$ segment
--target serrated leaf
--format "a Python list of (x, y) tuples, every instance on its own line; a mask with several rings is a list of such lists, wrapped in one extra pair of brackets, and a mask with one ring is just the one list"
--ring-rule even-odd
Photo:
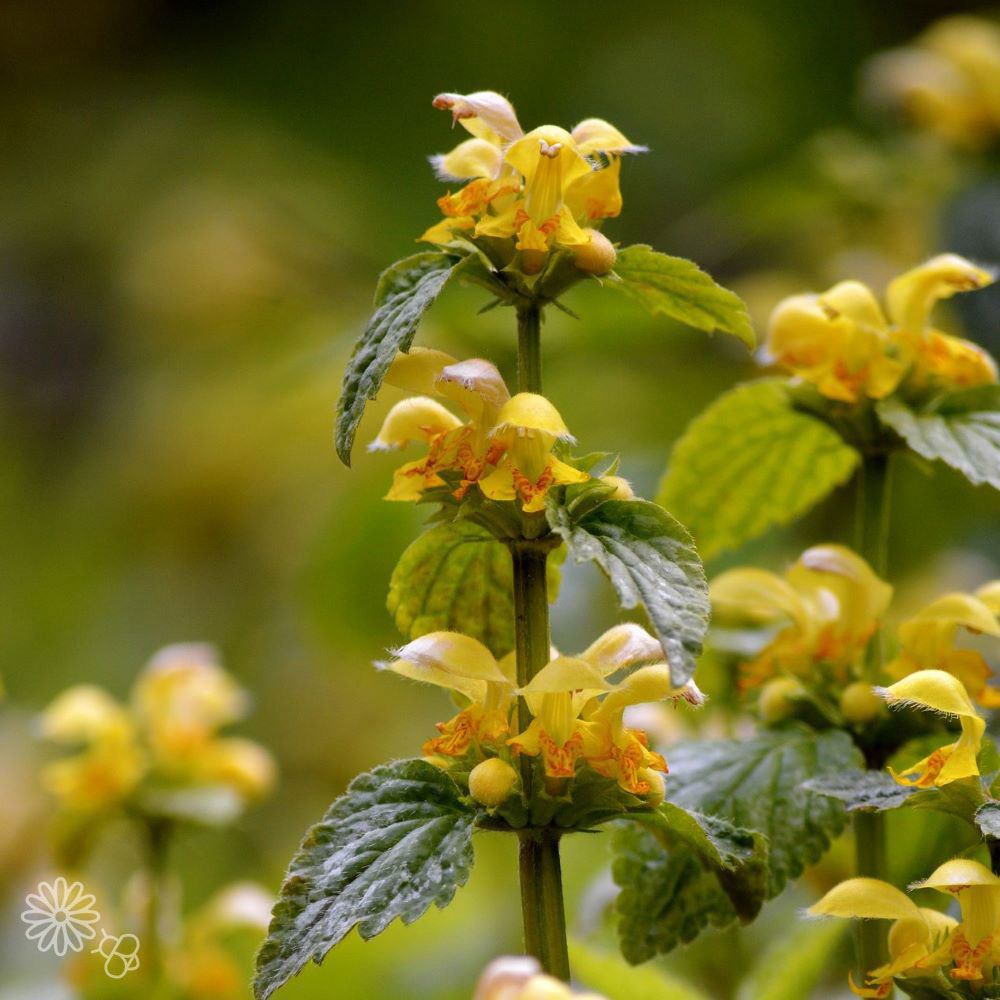
[(841, 948), (850, 928), (842, 921), (800, 923), (776, 940), (759, 959), (738, 993), (738, 1000), (809, 1000), (816, 995), (816, 988), (835, 964), (835, 953)]
[(846, 812), (840, 801), (800, 788), (808, 779), (835, 774), (862, 766), (861, 755), (847, 734), (839, 731), (816, 732), (804, 726), (790, 726), (761, 732), (749, 739), (726, 741), (694, 741), (675, 745), (668, 756), (671, 769), (666, 781), (668, 798), (688, 809), (721, 817), (738, 826), (763, 833), (768, 841), (770, 874), (768, 896), (778, 895), (788, 880), (799, 876), (806, 865), (817, 862), (846, 824)]
[(717, 330), (736, 336), (751, 348), (755, 346), (756, 338), (744, 303), (735, 293), (717, 284), (710, 276), (691, 261), (657, 252), (647, 245), (638, 244), (619, 250), (615, 265), (615, 274), (622, 280), (608, 282), (608, 287), (618, 289), (641, 304), (651, 313), (662, 313), (685, 324), (710, 333)]
[(848, 811), (885, 811), (903, 806), (914, 792), (914, 788), (897, 783), (887, 771), (851, 770), (842, 773), (811, 779), (802, 784), (804, 789), (835, 798), (843, 802)]
[(575, 975), (587, 988), (598, 992), (609, 1000), (709, 1000), (707, 995), (661, 969), (649, 966), (638, 968), (627, 965), (616, 955), (601, 952), (572, 939), (569, 943), (569, 956)]
[(399, 351), (408, 351), (421, 318), (456, 269), (459, 257), (432, 251), (416, 254), (396, 262), (382, 273), (377, 286), (374, 303), (375, 309), (347, 364), (337, 409), (335, 439), (338, 456), (349, 467), (355, 434), (368, 401), (375, 398), (391, 363)]
[(642, 604), (665, 651), (674, 683), (680, 687), (692, 676), (707, 626), (709, 613), (707, 586), (700, 558), (686, 529), (661, 507), (647, 500), (607, 500), (575, 521), (563, 507), (550, 506), (547, 511), (551, 528), (564, 539), (569, 553), (577, 563), (595, 561), (609, 577), (624, 608), (629, 609)]
[(940, 398), (928, 409), (916, 412), (896, 396), (880, 401), (876, 407), (879, 418), (898, 433), (912, 450), (927, 459), (942, 461), (960, 472), (975, 485), (986, 483), (1000, 490), (1000, 386), (991, 385), (957, 391)]
[(451, 901), (457, 888), (467, 881), (473, 860), (471, 838), (475, 812), (461, 801), (457, 786), (448, 775), (420, 759), (388, 763), (356, 778), (344, 794), (333, 803), (322, 821), (310, 829), (291, 863), (272, 914), (268, 935), (258, 954), (254, 989), (257, 1000), (264, 1000), (312, 960), (320, 964), (328, 951), (356, 926), (362, 938), (369, 939), (385, 929), (397, 917), (409, 925), (434, 903), (441, 908)]
[(401, 633), (410, 640), (437, 630), (457, 631), (482, 641), (498, 659), (514, 649), (514, 619), (512, 562), (509, 549), (480, 527), (464, 520), (439, 525), (419, 536), (403, 553), (392, 574), (387, 605)]
[(705, 560), (758, 536), (771, 527), (793, 520), (850, 477), (861, 457), (828, 424), (794, 407), (783, 379), (763, 379), (737, 387), (721, 396), (693, 421), (676, 444), (657, 498), (691, 531)]

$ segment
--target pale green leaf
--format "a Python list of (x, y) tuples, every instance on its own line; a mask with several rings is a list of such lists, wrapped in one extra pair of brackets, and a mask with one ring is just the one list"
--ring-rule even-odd
[(394, 263), (380, 275), (374, 300), (375, 310), (355, 347), (344, 373), (341, 396), (338, 403), (335, 436), (338, 455), (349, 466), (356, 430), (368, 401), (375, 398), (390, 365), (398, 352), (409, 350), (421, 317), (433, 302), (455, 269), (459, 258), (439, 252), (430, 251), (419, 253)]
[(773, 526), (794, 520), (850, 476), (861, 457), (827, 423), (794, 407), (783, 379), (763, 379), (737, 387), (721, 396), (693, 421), (676, 444), (657, 498), (692, 532), (704, 559), (745, 543)]
[(842, 947), (851, 927), (844, 921), (823, 921), (819, 922), (801, 922), (775, 941), (755, 965), (748, 978), (739, 989), (738, 1000), (810, 1000), (817, 995), (816, 989), (836, 964), (836, 954)]
[(621, 281), (608, 281), (608, 287), (618, 289), (641, 304), (651, 313), (662, 313), (687, 325), (710, 333), (717, 330), (734, 335), (752, 348), (757, 342), (745, 305), (735, 293), (717, 284), (710, 276), (691, 261), (657, 252), (647, 245), (634, 245), (619, 251), (615, 264), (615, 273)]
[(636, 499), (604, 501), (576, 521), (565, 508), (552, 505), (547, 509), (551, 528), (564, 539), (569, 553), (577, 563), (595, 561), (609, 577), (624, 608), (644, 607), (667, 655), (674, 683), (680, 687), (692, 676), (708, 623), (709, 609), (706, 578), (697, 552), (685, 528), (662, 508), (650, 501)]
[(925, 410), (914, 410), (896, 396), (880, 401), (876, 407), (880, 419), (898, 433), (912, 450), (926, 459), (941, 461), (960, 472), (975, 485), (986, 483), (1000, 490), (1000, 386), (991, 385), (953, 392), (940, 398)]
[(387, 604), (398, 628), (407, 639), (414, 639), (436, 630), (457, 631), (480, 640), (499, 658), (514, 649), (514, 620), (512, 562), (509, 549), (480, 527), (465, 520), (436, 526), (418, 537), (403, 553), (392, 574)]
[(807, 780), (862, 767), (861, 755), (847, 734), (839, 731), (816, 732), (804, 726), (789, 726), (764, 731), (749, 739), (722, 741), (692, 741), (674, 746), (669, 753), (670, 773), (667, 778), (667, 798), (688, 809), (721, 817), (740, 827), (763, 833), (769, 845), (769, 895), (779, 894), (788, 880), (799, 876), (806, 865), (817, 862), (846, 823), (846, 812), (841, 802), (801, 787)]
[(570, 961), (575, 975), (586, 988), (597, 992), (609, 1000), (711, 1000), (705, 994), (665, 971), (649, 966), (640, 968), (629, 966), (616, 955), (599, 951), (575, 940), (569, 942)]
[(467, 881), (473, 860), (471, 839), (475, 812), (461, 800), (458, 786), (442, 771), (419, 759), (390, 762), (356, 778), (318, 824), (311, 828), (291, 862), (273, 911), (268, 935), (257, 956), (256, 998), (264, 1000), (303, 968), (310, 959), (318, 963), (355, 926), (365, 940), (379, 934), (398, 916), (406, 925), (420, 917), (432, 903), (442, 907), (451, 901), (457, 888)]

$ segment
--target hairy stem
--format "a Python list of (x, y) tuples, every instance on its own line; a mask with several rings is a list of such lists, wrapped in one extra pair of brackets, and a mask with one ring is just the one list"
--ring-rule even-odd
[(540, 342), (541, 313), (539, 305), (534, 304), (518, 309), (517, 313), (518, 331), (518, 387), (521, 392), (541, 393), (541, 365)]
[[(888, 576), (890, 509), (891, 455), (873, 454), (865, 457), (856, 474), (855, 547), (879, 577), (884, 579)], [(883, 879), (887, 875), (886, 853), (886, 835), (884, 814), (855, 811), (851, 817), (855, 846), (855, 875)], [(883, 921), (859, 920), (855, 922), (855, 946), (859, 977), (887, 961), (886, 932)], [(881, 630), (878, 630), (868, 650), (867, 675), (872, 681), (882, 673), (884, 654)]]

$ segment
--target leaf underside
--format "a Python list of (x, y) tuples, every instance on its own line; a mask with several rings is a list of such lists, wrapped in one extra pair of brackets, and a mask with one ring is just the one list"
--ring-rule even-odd
[(927, 411), (914, 411), (901, 400), (893, 397), (880, 401), (876, 407), (879, 418), (899, 434), (913, 451), (930, 460), (939, 460), (960, 472), (974, 485), (987, 484), (1000, 490), (1000, 386), (985, 386), (951, 393), (935, 402), (933, 408)]
[(357, 777), (320, 822), (310, 829), (290, 865), (273, 911), (268, 936), (257, 955), (257, 976), (253, 987), (257, 1000), (264, 1000), (303, 968), (310, 959), (318, 963), (355, 925), (364, 940), (381, 933), (397, 916), (407, 925), (422, 915), (432, 903), (442, 907), (451, 901), (457, 888), (467, 881), (473, 861), (471, 838), (475, 812), (460, 801), (458, 788), (446, 774), (420, 759), (391, 762)]
[(652, 313), (662, 313), (687, 325), (710, 333), (717, 330), (734, 335), (751, 348), (756, 344), (756, 338), (744, 303), (735, 293), (717, 284), (710, 276), (691, 261), (657, 252), (647, 245), (636, 244), (619, 251), (615, 264), (615, 274), (622, 280), (609, 282), (608, 287), (615, 288), (637, 301)]
[(437, 630), (457, 631), (482, 641), (498, 659), (514, 649), (514, 617), (512, 560), (508, 549), (484, 529), (465, 520), (436, 526), (418, 537), (403, 553), (392, 574), (387, 605), (401, 633), (411, 640)]
[(887, 771), (853, 770), (805, 781), (802, 787), (810, 791), (835, 798), (843, 802), (848, 811), (884, 811), (897, 808), (905, 804), (915, 791), (912, 787), (899, 784)]
[(629, 609), (643, 605), (666, 653), (675, 686), (681, 686), (692, 676), (707, 626), (709, 611), (707, 585), (702, 565), (690, 536), (682, 525), (658, 505), (646, 500), (606, 500), (573, 524), (565, 508), (549, 508), (550, 524), (566, 543), (569, 554), (578, 562), (595, 561), (610, 579), (624, 608)]
[(768, 528), (794, 520), (850, 476), (861, 457), (831, 427), (815, 417), (794, 408), (783, 379), (763, 379), (737, 387), (721, 396), (693, 421), (676, 444), (657, 498), (691, 531), (705, 560), (724, 550), (734, 548), (764, 533)]

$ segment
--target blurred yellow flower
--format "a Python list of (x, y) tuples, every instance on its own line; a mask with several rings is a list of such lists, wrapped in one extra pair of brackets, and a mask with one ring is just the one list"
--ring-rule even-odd
[(894, 779), (901, 784), (919, 787), (941, 786), (960, 779), (979, 775), (977, 759), (986, 725), (974, 707), (964, 686), (955, 676), (942, 670), (931, 669), (912, 673), (887, 688), (880, 690), (890, 707), (914, 707), (958, 719), (961, 729), (961, 736), (957, 741), (939, 748), (926, 758), (899, 772), (889, 768)]
[(935, 303), (958, 292), (979, 289), (993, 282), (995, 276), (954, 254), (942, 254), (892, 280), (886, 292), (887, 319), (870, 288), (857, 281), (843, 281), (824, 293), (795, 295), (781, 301), (771, 314), (766, 347), (769, 358), (814, 385), (824, 396), (852, 404), (864, 398), (882, 399), (896, 391), (907, 378), (906, 389), (922, 390), (928, 387), (960, 388), (996, 382), (998, 373), (991, 357), (977, 345), (928, 327), (930, 312)]
[(745, 688), (756, 688), (778, 673), (810, 678), (823, 666), (831, 671), (834, 680), (845, 682), (875, 631), (892, 597), (892, 587), (880, 579), (860, 556), (844, 546), (829, 544), (808, 548), (783, 576), (753, 568), (738, 568), (724, 572), (712, 581), (709, 593), (717, 617), (723, 621), (739, 621), (778, 629), (773, 639), (751, 660), (741, 666), (741, 685)]
[(996, 602), (994, 595), (1000, 588), (1000, 581), (996, 581), (980, 589), (976, 594), (956, 593), (946, 594), (932, 602), (899, 627), (900, 649), (898, 655), (886, 668), (892, 678), (900, 679), (918, 670), (939, 669), (955, 675), (965, 686), (969, 694), (981, 705), (988, 708), (1000, 708), (1000, 690), (987, 685), (993, 673), (983, 656), (977, 650), (955, 648), (959, 629), (996, 638), (1000, 636), (1000, 602)]
[(473, 1000), (605, 1000), (597, 994), (576, 992), (568, 985), (553, 977), (543, 974), (536, 959), (526, 956), (510, 956), (496, 959), (487, 966), (478, 982)]
[(619, 185), (621, 154), (644, 151), (606, 121), (592, 117), (581, 122), (570, 132), (555, 125), (544, 125), (524, 134), (508, 100), (490, 91), (470, 95), (442, 94), (434, 99), (434, 106), (448, 110), (473, 136), (448, 153), (431, 158), (440, 178), (470, 181), (463, 189), (438, 200), (444, 219), (422, 235), (422, 240), (445, 245), (457, 239), (512, 239), (514, 250), (520, 251), (520, 270), (527, 275), (540, 271), (551, 249), (560, 247), (577, 250), (590, 246), (594, 231), (584, 226), (620, 214), (622, 203)]

